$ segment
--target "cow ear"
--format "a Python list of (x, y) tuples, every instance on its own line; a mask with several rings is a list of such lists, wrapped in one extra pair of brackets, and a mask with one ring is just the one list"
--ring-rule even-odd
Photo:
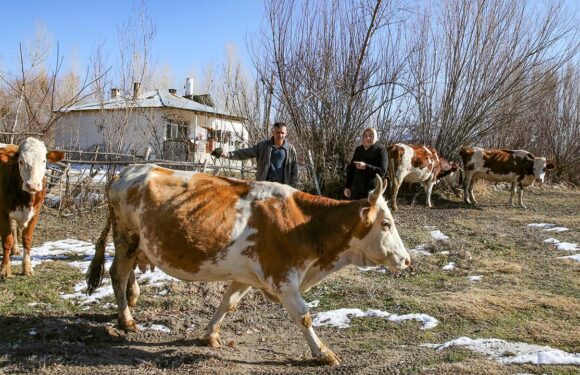
[(65, 155), (64, 152), (60, 151), (49, 151), (46, 156), (48, 161), (54, 163), (60, 161), (64, 158)]
[(13, 164), (17, 162), (19, 155), (19, 150), (18, 146), (10, 145), (7, 146), (2, 148), (0, 148), (0, 163), (7, 164)]
[(535, 158), (535, 156), (533, 154), (529, 153), (527, 153), (526, 156), (526, 158), (530, 160), (534, 160)]
[(368, 207), (367, 205), (367, 207), (363, 207), (359, 212), (361, 219), (364, 224), (368, 226), (372, 225), (377, 215), (377, 211), (375, 207), (373, 206)]
[(554, 163), (550, 162), (549, 161), (546, 165), (546, 169), (550, 170), (555, 168), (556, 167)]

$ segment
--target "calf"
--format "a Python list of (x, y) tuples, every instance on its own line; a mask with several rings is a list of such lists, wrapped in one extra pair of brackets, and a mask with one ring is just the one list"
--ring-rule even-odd
[(532, 185), (535, 181), (543, 182), (546, 170), (553, 169), (555, 166), (543, 157), (536, 157), (532, 154), (524, 150), (512, 150), (486, 149), (474, 147), (467, 147), (461, 149), (459, 153), (463, 161), (465, 176), (463, 184), (464, 196), (464, 202), (476, 204), (477, 202), (474, 197), (473, 190), (474, 182), (479, 179), (484, 179), (493, 182), (511, 182), (511, 191), (509, 200), (509, 204), (513, 206), (513, 197), (518, 189), (518, 203), (522, 208), (526, 208), (523, 202), (523, 188)]
[(0, 235), (2, 239), (3, 257), (0, 268), (0, 279), (11, 276), (10, 252), (13, 246), (14, 238), (11, 226), (16, 225), (22, 232), (22, 246), (24, 250), (22, 265), (22, 271), (24, 275), (32, 275), (32, 268), (30, 258), (30, 254), (33, 232), (38, 220), (39, 211), (44, 199), (46, 188), (45, 176), (47, 160), (53, 162), (61, 160), (65, 155), (59, 151), (52, 151), (48, 152), (43, 142), (34, 138), (27, 138), (18, 145), (10, 145), (0, 148)]
[(320, 282), (325, 276), (350, 264), (361, 266), (384, 265), (393, 270), (400, 270), (410, 266), (410, 258), (399, 236), (392, 216), (383, 197), (383, 181), (377, 176), (375, 189), (366, 200), (340, 201), (304, 193), (285, 185), (268, 182), (253, 182), (166, 169), (153, 165), (128, 166), (111, 185), (109, 193), (109, 218), (96, 247), (96, 253), (87, 273), (88, 293), (92, 293), (102, 280), (106, 239), (112, 225), (115, 254), (110, 273), (118, 307), (118, 321), (121, 328), (132, 331), (137, 329), (130, 310), (136, 305), (139, 292), (134, 273), (135, 266), (143, 269), (152, 264), (178, 279), (193, 281), (232, 281), (209, 324), (204, 339), (212, 348), (220, 346), (220, 326), (227, 312), (233, 310), (244, 295), (253, 287), (260, 288), (269, 299), (282, 303), (304, 335), (313, 355), (319, 362), (332, 365), (340, 363), (335, 354), (322, 343), (313, 330), (311, 316), (301, 294)]
[(431, 195), (433, 187), (438, 179), (446, 176), (460, 169), (456, 163), (450, 163), (444, 158), (440, 156), (434, 148), (420, 145), (406, 144), (399, 143), (392, 145), (388, 148), (389, 163), (388, 165), (389, 177), (391, 181), (391, 197), (393, 210), (397, 212), (397, 197), (400, 186), (403, 182), (415, 183), (420, 182), (424, 189), (427, 197), (426, 202), (429, 207), (432, 207), (431, 200)]

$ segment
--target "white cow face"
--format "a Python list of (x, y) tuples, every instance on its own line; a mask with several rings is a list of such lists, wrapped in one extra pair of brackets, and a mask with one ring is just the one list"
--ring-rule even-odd
[[(387, 266), (391, 271), (406, 269), (411, 263), (410, 257), (399, 235), (392, 215), (382, 195), (375, 205), (376, 211), (376, 215), (372, 223), (372, 227), (370, 231), (362, 240), (362, 250), (366, 258), (370, 259), (374, 264)], [(362, 215), (368, 214), (374, 216), (370, 209), (369, 212), (363, 212)]]
[(544, 182), (545, 174), (546, 170), (555, 168), (554, 164), (547, 162), (545, 157), (535, 157), (533, 163), (533, 169), (535, 180), (542, 183)]
[(384, 189), (382, 180), (377, 176), (375, 190), (369, 196), (369, 202), (372, 206), (361, 209), (360, 215), (363, 222), (371, 226), (370, 230), (359, 242), (358, 247), (363, 254), (365, 258), (375, 265), (383, 265), (394, 271), (407, 268), (411, 262), (410, 257), (396, 229), (393, 217), (382, 195), (386, 187), (386, 182)]
[(12, 164), (17, 161), (22, 183), (21, 189), (32, 194), (42, 191), (43, 187), (43, 180), (46, 170), (46, 165), (47, 161), (54, 162), (62, 160), (64, 156), (63, 152), (57, 151), (48, 152), (43, 142), (37, 139), (29, 137), (22, 141), (19, 146), (10, 145), (0, 149), (0, 163)]

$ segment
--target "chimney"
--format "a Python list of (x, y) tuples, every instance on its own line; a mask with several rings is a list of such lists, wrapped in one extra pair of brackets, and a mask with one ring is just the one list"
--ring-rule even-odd
[(138, 82), (134, 82), (133, 85), (133, 100), (137, 100), (139, 98), (140, 92), (140, 83)]
[(120, 96), (120, 89), (116, 88), (111, 88), (111, 93), (110, 95), (112, 99), (119, 98)]
[(193, 78), (186, 78), (185, 90), (185, 94), (184, 97), (190, 99), (194, 98), (193, 97)]

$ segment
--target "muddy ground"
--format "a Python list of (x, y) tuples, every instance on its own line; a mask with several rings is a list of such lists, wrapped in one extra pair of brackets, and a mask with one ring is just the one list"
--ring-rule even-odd
[[(34, 276), (28, 278), (18, 275), (0, 283), (0, 373), (92, 374), (97, 373), (155, 374), (160, 373), (223, 374), (313, 374), (326, 373), (349, 374), (572, 374), (580, 372), (580, 368), (572, 366), (503, 365), (482, 355), (457, 347), (439, 351), (420, 345), (426, 343), (441, 343), (463, 336), (474, 338), (497, 338), (549, 346), (576, 353), (580, 352), (580, 287), (578, 262), (556, 258), (565, 255), (542, 241), (549, 235), (541, 230), (529, 228), (527, 224), (537, 222), (554, 223), (571, 229), (556, 236), (570, 242), (580, 242), (580, 192), (572, 189), (546, 187), (532, 189), (524, 195), (529, 208), (524, 210), (507, 206), (508, 192), (483, 191), (478, 207), (466, 207), (456, 198), (435, 197), (435, 209), (426, 209), (420, 202), (412, 205), (402, 199), (395, 217), (400, 234), (409, 249), (424, 243), (433, 256), (414, 256), (415, 270), (396, 275), (378, 272), (362, 272), (353, 266), (336, 273), (304, 296), (307, 301), (321, 300), (312, 313), (344, 307), (365, 309), (374, 308), (398, 314), (426, 313), (441, 321), (433, 330), (422, 330), (419, 321), (396, 323), (378, 319), (354, 319), (349, 329), (325, 327), (315, 328), (319, 336), (340, 358), (343, 364), (333, 369), (317, 365), (312, 359), (305, 340), (281, 306), (266, 300), (259, 291), (252, 290), (242, 301), (238, 310), (227, 316), (222, 327), (223, 348), (207, 348), (199, 339), (219, 300), (226, 283), (170, 283), (161, 287), (144, 287), (134, 315), (139, 324), (163, 324), (172, 330), (168, 333), (150, 330), (127, 334), (115, 328), (115, 309), (104, 305), (110, 298), (88, 308), (60, 298), (58, 293), (69, 292), (84, 276), (63, 261), (47, 262), (36, 267)], [(35, 243), (70, 238), (92, 241), (96, 239), (105, 221), (106, 210), (100, 208), (82, 216), (58, 217), (55, 211), (45, 208), (35, 235)], [(451, 238), (445, 242), (431, 240), (428, 232), (433, 229), (439, 229)], [(443, 271), (441, 267), (451, 261), (457, 264), (453, 271)], [(468, 275), (484, 275), (477, 284), (467, 280)], [(20, 265), (13, 264), (16, 274)]]

